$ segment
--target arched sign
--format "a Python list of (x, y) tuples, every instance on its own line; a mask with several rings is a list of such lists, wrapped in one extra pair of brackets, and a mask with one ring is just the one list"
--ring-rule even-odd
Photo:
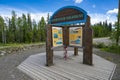
[(86, 21), (87, 16), (87, 12), (80, 8), (75, 6), (67, 6), (62, 8), (61, 8), (54, 13), (51, 17), (49, 23), (49, 24), (56, 25), (66, 25), (80, 23), (85, 23)]

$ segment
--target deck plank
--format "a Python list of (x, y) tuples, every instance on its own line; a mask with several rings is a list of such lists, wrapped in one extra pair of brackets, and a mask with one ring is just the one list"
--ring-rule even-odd
[(83, 64), (82, 63), (82, 56), (83, 56), (82, 52), (79, 52), (79, 56), (73, 56), (74, 52), (72, 51), (68, 51), (68, 59), (66, 60), (64, 60), (63, 55), (63, 51), (55, 51), (54, 54), (54, 66), (48, 67), (45, 66), (46, 61), (44, 60), (46, 60), (45, 53), (35, 54), (37, 55), (32, 55), (29, 57), (18, 66), (17, 68), (28, 75), (35, 80), (110, 80), (112, 76), (112, 75), (114, 72), (116, 66), (117, 65), (100, 57), (94, 54), (93, 57), (93, 64), (95, 65), (91, 66)]

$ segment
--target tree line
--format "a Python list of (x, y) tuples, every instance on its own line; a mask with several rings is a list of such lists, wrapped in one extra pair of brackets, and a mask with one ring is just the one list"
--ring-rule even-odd
[(0, 43), (25, 43), (40, 42), (44, 42), (45, 40), (45, 27), (46, 23), (44, 17), (41, 17), (41, 20), (39, 22), (35, 22), (37, 21), (31, 19), (31, 17), (29, 13), (27, 15), (23, 14), (22, 15), (21, 17), (17, 17), (16, 13), (14, 12), (16, 11), (12, 11), (12, 17), (10, 18), (4, 19), (1, 15), (0, 18)]
[[(23, 14), (22, 15), (21, 17), (18, 17), (15, 12), (16, 11), (12, 11), (12, 17), (10, 18), (4, 19), (1, 15), (0, 18), (0, 43), (25, 43), (40, 42), (45, 42), (45, 30), (46, 22), (44, 18), (45, 17), (41, 17), (40, 21), (36, 22), (36, 21), (31, 19), (31, 17), (29, 13), (27, 15)], [(93, 36), (96, 37), (107, 37), (111, 35), (112, 33), (112, 36), (116, 37), (117, 32), (116, 31), (112, 29), (112, 24), (107, 22), (108, 21), (103, 21), (105, 22), (100, 22), (93, 25), (92, 24), (93, 32)], [(49, 15), (48, 13), (47, 22), (49, 19)], [(117, 23), (116, 24), (117, 26)]]
[(111, 35), (112, 31), (112, 24), (107, 22), (107, 19), (106, 21), (97, 23), (93, 25), (92, 24), (93, 33), (93, 37), (107, 37)]

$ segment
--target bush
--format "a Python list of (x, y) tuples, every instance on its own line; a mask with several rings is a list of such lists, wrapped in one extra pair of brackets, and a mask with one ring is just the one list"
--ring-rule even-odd
[(94, 42), (93, 46), (97, 48), (106, 48), (107, 47), (104, 43), (100, 43), (96, 44)]
[(112, 44), (108, 46), (109, 47), (103, 48), (101, 49), (108, 52), (120, 54), (120, 46), (116, 46), (115, 44)]
[(106, 50), (109, 52), (116, 53), (120, 54), (120, 46), (113, 45), (111, 46)]
[(107, 46), (103, 43), (101, 43), (95, 44), (94, 42), (93, 46), (97, 48), (100, 48), (101, 50), (109, 52), (114, 53), (120, 54), (120, 46), (115, 46), (117, 45), (113, 44)]

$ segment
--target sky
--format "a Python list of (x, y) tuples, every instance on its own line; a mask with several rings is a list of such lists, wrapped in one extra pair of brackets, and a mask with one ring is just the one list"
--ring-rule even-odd
[(52, 15), (52, 14), (60, 8), (66, 6), (77, 6), (85, 10), (91, 18), (91, 24), (93, 24), (98, 23), (98, 22), (107, 20), (107, 21), (112, 23), (113, 25), (115, 21), (117, 21), (118, 5), (118, 0), (0, 0), (0, 16), (3, 16), (6, 20), (8, 16), (10, 19), (11, 17), (11, 11), (14, 10), (16, 12), (17, 16), (22, 16), (22, 13), (26, 14), (29, 13), (31, 14), (31, 18), (36, 20), (36, 21), (40, 20), (42, 16), (46, 19), (48, 13), (49, 13), (51, 17)]

